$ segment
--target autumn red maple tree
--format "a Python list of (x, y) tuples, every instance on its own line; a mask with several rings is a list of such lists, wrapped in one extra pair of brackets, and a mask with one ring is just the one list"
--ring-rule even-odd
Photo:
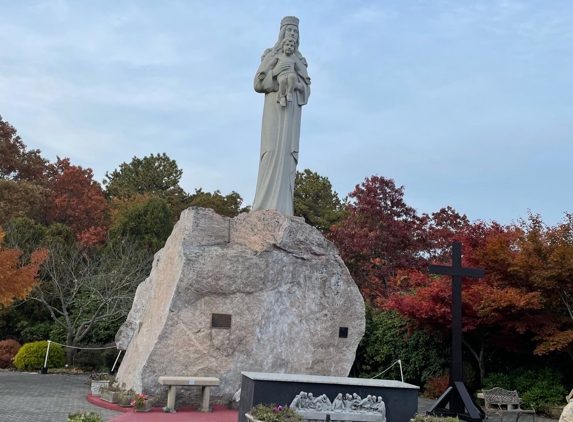
[(520, 252), (511, 263), (511, 276), (529, 289), (542, 292), (544, 306), (538, 317), (538, 322), (534, 339), (537, 343), (535, 353), (540, 354), (545, 354), (558, 351), (568, 353), (573, 359), (573, 214), (566, 213), (563, 219), (554, 226), (546, 226), (539, 215), (530, 214), (527, 220), (521, 220), (517, 225), (520, 231), (520, 235), (517, 240), (517, 246)]
[[(465, 226), (457, 235), (463, 246), (462, 264), (466, 267), (477, 267), (485, 269), (487, 275), (482, 279), (464, 278), (462, 292), (462, 324), (464, 335), (464, 343), (478, 363), (481, 380), (485, 375), (485, 363), (488, 351), (501, 347), (516, 351), (523, 351), (524, 342), (520, 341), (526, 333), (536, 333), (542, 323), (541, 313), (544, 301), (542, 293), (534, 288), (524, 287), (521, 281), (512, 276), (514, 269), (514, 262), (521, 253), (517, 245), (522, 234), (518, 227), (512, 226), (502, 226), (494, 222), (488, 223), (479, 222)], [(451, 326), (451, 277), (431, 276), (427, 271), (403, 270), (390, 280), (392, 292), (386, 300), (379, 300), (378, 306), (395, 310), (412, 321), (418, 327), (447, 334)]]
[(26, 298), (38, 281), (37, 278), (40, 267), (45, 260), (48, 252), (45, 250), (40, 250), (33, 252), (27, 265), (22, 265), (20, 260), (24, 251), (9, 249), (1, 250), (4, 238), (4, 232), (0, 229), (0, 305), (7, 306), (11, 304), (16, 300)]
[(415, 209), (407, 205), (404, 200), (404, 187), (396, 187), (394, 181), (380, 176), (372, 176), (356, 187), (348, 196), (353, 200), (348, 206), (349, 217), (333, 228), (327, 236), (339, 248), (341, 256), (364, 296), (368, 299), (373, 299), (384, 295), (388, 280), (401, 268), (420, 268), (427, 262), (420, 252), (427, 248), (427, 240), (423, 232), (425, 220), (416, 214)]
[(100, 184), (93, 179), (93, 173), (91, 169), (73, 165), (68, 158), (61, 159), (58, 157), (49, 179), (49, 187), (52, 192), (52, 200), (48, 215), (49, 222), (58, 222), (71, 226), (79, 241), (85, 245), (93, 245), (103, 242), (107, 236), (109, 206), (105, 198)]
[(18, 135), (15, 128), (7, 122), (4, 121), (0, 115), (0, 179), (19, 181), (29, 181), (38, 180), (44, 178), (48, 164), (47, 160), (41, 157), (40, 150), (27, 150), (27, 147)]

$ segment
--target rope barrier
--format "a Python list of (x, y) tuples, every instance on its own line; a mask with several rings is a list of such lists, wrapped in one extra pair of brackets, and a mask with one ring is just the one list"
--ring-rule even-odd
[(380, 373), (371, 378), (372, 379), (374, 379), (383, 374), (389, 370), (397, 364), (399, 364), (401, 377), (402, 382), (404, 382), (403, 372), (402, 368), (402, 364), (400, 359), (399, 359), (396, 361), (389, 367)]
[(117, 347), (116, 346), (100, 347), (95, 348), (85, 347), (70, 346), (63, 344), (58, 343), (50, 340), (48, 340), (48, 344), (49, 343), (57, 344), (64, 347), (75, 349), (92, 350), (98, 350), (109, 349), (113, 348), (117, 349)]
[[(50, 347), (51, 343), (65, 347), (74, 349), (89, 350), (100, 350), (116, 348), (118, 347), (114, 346), (102, 347), (92, 348), (72, 346), (69, 346), (62, 344), (49, 340), (47, 340), (47, 348), (45, 357), (44, 366), (41, 370), (41, 374), (47, 374), (48, 369), (47, 366), (48, 359)], [(123, 350), (120, 350), (118, 355), (115, 360), (114, 364), (111, 371), (113, 372), (121, 354)]]

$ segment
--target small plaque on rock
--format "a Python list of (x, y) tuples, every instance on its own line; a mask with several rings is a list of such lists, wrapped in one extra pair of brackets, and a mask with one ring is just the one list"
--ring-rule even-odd
[(231, 327), (232, 316), (228, 314), (212, 314), (212, 323), (211, 327), (214, 328), (219, 328), (230, 329)]
[(347, 338), (348, 336), (348, 327), (339, 327), (339, 338)]

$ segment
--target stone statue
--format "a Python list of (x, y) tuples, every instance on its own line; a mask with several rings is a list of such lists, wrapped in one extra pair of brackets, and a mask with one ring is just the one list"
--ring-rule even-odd
[(368, 395), (365, 399), (361, 400), (359, 405), (359, 409), (366, 412), (370, 411), (371, 405), (371, 395)]
[[(301, 391), (292, 401), (290, 407), (298, 412), (302, 414), (304, 422), (322, 420), (319, 414), (325, 414), (331, 412), (342, 413), (343, 415), (334, 418), (335, 420), (381, 422), (386, 422), (386, 408), (381, 396), (378, 397), (378, 402), (376, 395), (368, 395), (363, 400), (357, 393), (349, 394), (339, 393), (332, 402), (325, 393), (315, 398), (312, 393)], [(365, 417), (360, 415), (367, 415), (374, 416), (374, 419)]]
[(351, 406), (352, 410), (356, 411), (360, 410), (360, 406), (362, 401), (361, 397), (358, 394), (354, 393), (353, 392), (352, 397), (353, 397)]
[(311, 392), (310, 391), (307, 395), (306, 407), (309, 409), (316, 409), (316, 400)]
[(386, 420), (386, 411), (385, 404), (383, 401), (381, 396), (379, 396), (378, 399), (377, 407), (377, 411), (382, 415), (382, 421), (385, 422)]
[(296, 395), (292, 402), (291, 401), (290, 408), (293, 408), (291, 409), (296, 410), (302, 407), (301, 404), (301, 395)]
[(317, 400), (316, 407), (317, 411), (327, 411), (332, 410), (332, 404), (330, 400), (325, 393), (324, 395), (319, 396)]
[(254, 80), (254, 88), (256, 92), (265, 94), (261, 140), (260, 158), (256, 192), (252, 211), (274, 209), (286, 215), (294, 215), (293, 203), (294, 183), (298, 158), (302, 106), (307, 104), (310, 93), (310, 79), (306, 71), (307, 63), (299, 51), (299, 20), (293, 16), (288, 16), (282, 19), (278, 40), (274, 47), (267, 49), (263, 54), (260, 65)]
[(334, 400), (332, 404), (332, 410), (336, 412), (341, 412), (345, 410), (342, 393), (339, 393)]
[(351, 412), (352, 410), (352, 402), (353, 398), (352, 395), (351, 395), (347, 393), (345, 397), (345, 402), (344, 400), (345, 406), (346, 413), (347, 412)]

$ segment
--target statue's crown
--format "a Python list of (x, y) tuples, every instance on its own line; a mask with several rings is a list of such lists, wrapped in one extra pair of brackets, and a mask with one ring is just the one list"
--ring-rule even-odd
[(283, 18), (281, 22), (281, 29), (283, 26), (290, 25), (294, 25), (298, 27), (299, 25), (299, 19), (294, 16), (287, 16)]

